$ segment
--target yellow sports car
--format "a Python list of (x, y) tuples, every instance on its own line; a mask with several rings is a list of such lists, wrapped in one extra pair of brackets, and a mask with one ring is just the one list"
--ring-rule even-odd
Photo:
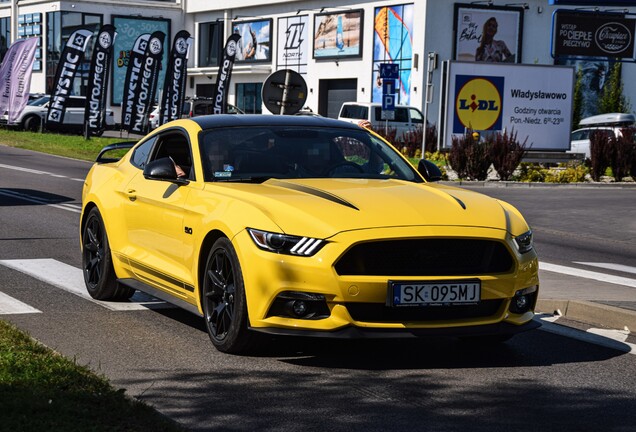
[[(85, 180), (80, 230), (84, 277), (89, 294), (100, 300), (127, 300), (137, 289), (203, 316), (212, 342), (219, 351), (237, 353), (252, 348), (260, 333), (342, 338), (449, 335), (499, 341), (539, 325), (532, 319), (539, 289), (537, 257), (532, 244), (532, 233), (522, 215), (511, 205), (474, 192), (439, 184), (439, 170), (428, 161), (421, 161), (417, 171), (400, 153), (373, 132), (336, 120), (310, 116), (218, 115), (173, 121), (159, 128), (135, 144), (114, 145), (104, 149)], [(133, 147), (120, 159), (109, 157), (113, 150)]]

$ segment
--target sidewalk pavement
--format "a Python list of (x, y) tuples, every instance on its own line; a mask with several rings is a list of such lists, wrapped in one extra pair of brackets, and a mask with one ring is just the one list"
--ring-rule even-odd
[(571, 320), (607, 328), (623, 330), (627, 327), (631, 332), (636, 333), (636, 288), (593, 280), (580, 277), (569, 276), (540, 269), (540, 287), (539, 298), (536, 309), (537, 313), (559, 314), (563, 317)]

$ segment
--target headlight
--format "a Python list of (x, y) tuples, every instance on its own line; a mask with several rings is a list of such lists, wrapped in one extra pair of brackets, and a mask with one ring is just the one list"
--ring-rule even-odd
[(305, 256), (313, 256), (325, 243), (325, 241), (313, 238), (287, 235), (286, 234), (274, 233), (247, 228), (253, 240), (260, 249), (276, 253)]
[(514, 238), (515, 243), (519, 252), (519, 253), (523, 254), (528, 252), (533, 249), (533, 234), (531, 230), (530, 230)]

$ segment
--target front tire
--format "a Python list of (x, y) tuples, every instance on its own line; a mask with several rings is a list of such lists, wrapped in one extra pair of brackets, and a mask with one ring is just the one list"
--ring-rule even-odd
[(82, 234), (82, 266), (85, 283), (88, 293), (94, 298), (98, 300), (127, 300), (134, 294), (134, 290), (117, 282), (115, 272), (113, 266), (109, 244), (105, 229), (101, 215), (97, 208), (93, 208), (89, 213)]
[(202, 304), (207, 331), (213, 344), (219, 351), (227, 353), (239, 353), (247, 351), (251, 347), (254, 335), (248, 328), (248, 319), (246, 299), (243, 278), (239, 261), (233, 246), (227, 238), (220, 238), (214, 244), (209, 253), (205, 268), (202, 295)]

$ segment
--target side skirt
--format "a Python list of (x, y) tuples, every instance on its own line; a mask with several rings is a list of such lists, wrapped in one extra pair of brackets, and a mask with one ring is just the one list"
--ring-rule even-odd
[(200, 317), (204, 317), (198, 310), (196, 306), (174, 297), (161, 290), (155, 288), (132, 278), (123, 278), (116, 280), (119, 282), (131, 288), (138, 290), (172, 304), (196, 315)]

